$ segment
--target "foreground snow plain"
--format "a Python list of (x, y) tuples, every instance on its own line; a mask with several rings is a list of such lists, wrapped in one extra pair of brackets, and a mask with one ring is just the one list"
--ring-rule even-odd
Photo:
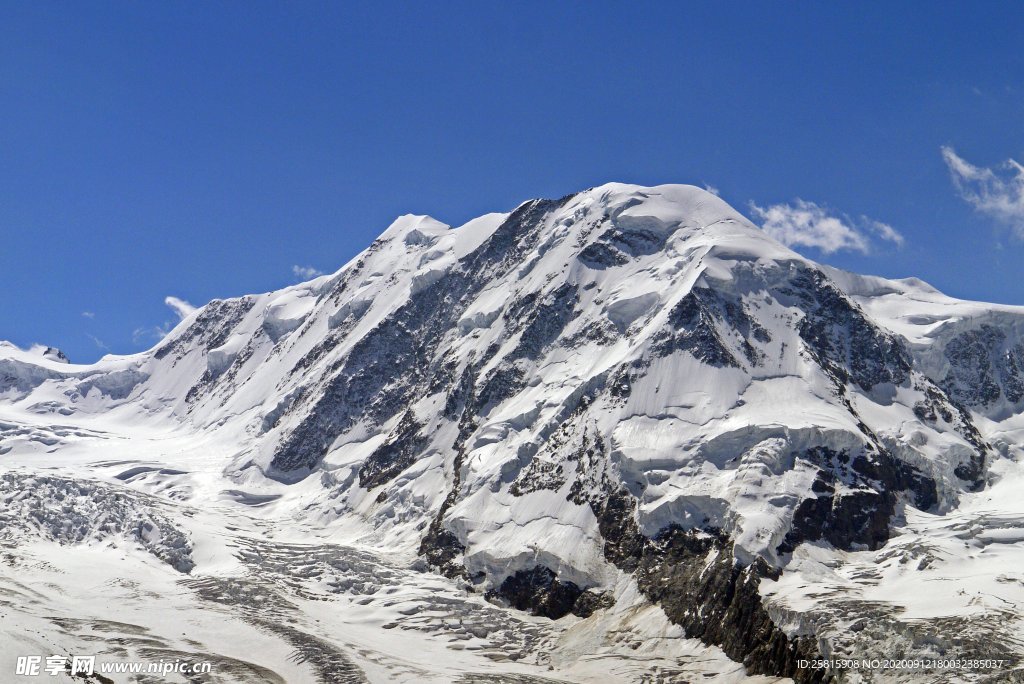
[[(1009, 681), (1024, 650), (1024, 450), (1024, 308), (955, 301), (919, 281), (871, 278), (820, 267), (775, 243), (716, 197), (690, 186), (641, 187), (611, 184), (553, 202), (535, 202), (452, 229), (428, 217), (400, 217), (370, 248), (336, 273), (277, 292), (212, 303), (192, 314), (150, 352), (72, 365), (52, 350), (0, 346), (0, 673), (14, 673), (17, 656), (86, 653), (113, 661), (204, 660), (213, 663), (213, 681), (757, 681), (821, 681), (792, 666), (797, 647), (827, 658), (1000, 658), (999, 669), (852, 672), (846, 681)], [(744, 667), (716, 646), (685, 638), (680, 610), (712, 611), (712, 603), (676, 606), (652, 589), (666, 565), (636, 563), (616, 551), (623, 523), (647, 540), (674, 529), (699, 546), (717, 537), (705, 563), (763, 568), (755, 594), (791, 655), (755, 656)], [(595, 608), (547, 616), (509, 608), (509, 583), (539, 569), (599, 600)], [(748, 653), (740, 633), (705, 637), (740, 658)], [(613, 519), (608, 514), (620, 499), (634, 507)], [(531, 612), (550, 612), (547, 595)]]
[[(93, 654), (108, 662), (209, 661), (215, 682), (494, 681), (503, 682), (675, 680), (699, 674), (711, 682), (779, 682), (773, 677), (750, 677), (718, 649), (688, 638), (640, 595), (625, 576), (620, 579), (616, 606), (584, 620), (570, 616), (557, 622), (496, 607), (458, 583), (429, 572), (413, 553), (393, 552), (367, 541), (373, 534), (362, 525), (310, 523), (302, 495), (237, 491), (211, 463), (226, 460), (231, 450), (210, 441), (106, 426), (54, 452), (5, 457), (0, 494), (3, 537), (0, 541), (0, 669), (6, 682), (14, 674), (18, 655)], [(192, 566), (186, 576), (159, 557), (163, 548), (180, 543), (173, 529), (187, 537)], [(155, 523), (152, 534), (136, 534), (139, 521)], [(158, 681), (191, 681), (173, 674)], [(50, 681), (78, 681), (63, 673)]]

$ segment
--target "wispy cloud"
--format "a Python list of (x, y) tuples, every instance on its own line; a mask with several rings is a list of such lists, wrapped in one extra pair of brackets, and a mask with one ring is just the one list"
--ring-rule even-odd
[[(178, 321), (165, 321), (162, 325), (148, 326), (141, 326), (134, 329), (132, 333), (132, 340), (135, 345), (147, 344), (161, 341), (175, 326)], [(184, 319), (197, 310), (195, 306), (183, 299), (172, 296), (166, 296), (164, 302), (176, 315), (179, 321)]]
[(294, 276), (302, 280), (310, 280), (324, 274), (323, 272), (311, 266), (292, 265), (292, 271)]
[(790, 247), (811, 247), (827, 254), (845, 250), (868, 254), (872, 248), (871, 234), (901, 247), (904, 243), (904, 237), (890, 225), (864, 216), (855, 220), (842, 214), (837, 214), (818, 204), (797, 198), (793, 203), (774, 204), (765, 208), (751, 202), (750, 207), (754, 216), (761, 221), (763, 230), (776, 240)]
[(962, 158), (950, 147), (944, 145), (941, 149), (942, 156), (949, 170), (954, 184), (961, 197), (979, 212), (987, 215), (1009, 226), (1017, 238), (1024, 239), (1024, 166), (1011, 158), (994, 169), (975, 166)]
[(174, 327), (171, 322), (165, 322), (163, 325), (144, 327), (139, 327), (133, 330), (132, 335), (132, 340), (134, 344), (138, 345), (161, 341)]
[(80, 314), (84, 317), (88, 319), (94, 319), (95, 317), (95, 313), (91, 311), (84, 311)]
[(905, 243), (905, 237), (890, 225), (870, 218), (862, 215), (861, 218), (861, 223), (883, 240), (894, 243), (898, 247), (903, 247)]
[(179, 319), (183, 319), (195, 311), (197, 307), (182, 299), (172, 296), (167, 296), (164, 301), (166, 305), (170, 307), (177, 315)]
[(109, 346), (100, 339), (94, 335), (86, 333), (86, 336), (93, 341), (96, 346), (100, 349), (109, 352), (110, 350)]

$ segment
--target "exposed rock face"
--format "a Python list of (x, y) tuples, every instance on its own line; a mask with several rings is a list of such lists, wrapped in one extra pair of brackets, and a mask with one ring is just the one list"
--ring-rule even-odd
[(986, 407), (1003, 397), (1010, 403), (1018, 403), (1024, 399), (1024, 342), (1008, 343), (1006, 332), (990, 324), (982, 324), (979, 328), (961, 333), (947, 344), (944, 354), (950, 365), (949, 372), (940, 384), (950, 396), (968, 406)]
[(419, 434), (423, 426), (416, 422), (411, 412), (405, 414), (395, 432), (388, 440), (367, 457), (359, 471), (360, 486), (371, 488), (386, 483), (411, 465), (427, 444), (427, 439)]
[(709, 365), (739, 367), (739, 363), (726, 347), (719, 335), (715, 322), (717, 318), (707, 304), (707, 300), (714, 301), (714, 294), (705, 288), (695, 288), (674, 307), (668, 317), (669, 328), (658, 343), (655, 349), (656, 353), (666, 356), (684, 350)]
[(868, 391), (879, 383), (902, 384), (907, 381), (911, 368), (910, 358), (902, 343), (892, 334), (884, 331), (868, 320), (860, 309), (823, 273), (816, 269), (798, 268), (797, 274), (791, 279), (789, 287), (781, 288), (780, 292), (796, 297), (805, 313), (798, 327), (799, 334), (806, 344), (809, 351), (822, 367), (834, 374), (838, 381), (844, 385), (851, 381)]
[(779, 548), (781, 553), (791, 553), (801, 542), (823, 540), (840, 549), (866, 548), (877, 549), (888, 540), (891, 520), (895, 513), (899, 493), (908, 493), (917, 509), (928, 510), (937, 504), (938, 498), (935, 482), (912, 467), (888, 454), (867, 451), (852, 458), (848, 452), (836, 452), (826, 447), (815, 447), (804, 453), (807, 460), (820, 468), (811, 487), (812, 497), (803, 500), (795, 511), (792, 528)]
[(661, 533), (646, 547), (636, 574), (638, 584), (651, 599), (661, 605), (670, 619), (683, 626), (688, 634), (720, 646), (730, 657), (743, 663), (751, 674), (770, 674), (792, 677), (798, 682), (823, 682), (829, 679), (825, 671), (800, 668), (797, 661), (818, 656), (817, 644), (809, 638), (789, 638), (774, 624), (762, 605), (758, 589), (760, 579), (772, 571), (761, 561), (746, 567), (738, 566), (728, 549), (728, 540), (708, 533), (698, 533), (669, 528)]
[(953, 474), (967, 483), (969, 491), (979, 491), (984, 485), (985, 467), (992, 447), (985, 441), (967, 410), (939, 390), (930, 380), (923, 384), (923, 398), (914, 404), (913, 410), (916, 417), (927, 424), (936, 425), (940, 420), (954, 429), (972, 449), (966, 453), (966, 458), (953, 460)]
[(771, 619), (762, 606), (758, 590), (759, 578), (774, 573), (762, 560), (743, 568), (733, 557), (728, 536), (718, 529), (686, 530), (672, 525), (651, 538), (645, 537), (638, 528), (635, 519), (636, 501), (623, 489), (591, 502), (604, 539), (604, 556), (613, 564), (634, 576), (640, 589), (653, 601), (661, 605), (670, 619), (685, 628), (687, 634), (719, 646), (732, 658), (745, 664), (751, 674), (763, 673), (794, 677), (799, 682), (829, 682), (823, 671), (801, 671), (796, 662), (817, 656), (817, 646), (812, 639), (788, 637)]
[(55, 347), (46, 347), (40, 350), (42, 356), (47, 359), (60, 363), (68, 364), (69, 360), (62, 350)]
[(609, 606), (612, 601), (610, 597), (597, 592), (584, 590), (572, 582), (560, 582), (553, 571), (543, 566), (537, 566), (530, 570), (520, 570), (504, 580), (499, 587), (488, 592), (488, 597), (505, 599), (514, 609), (527, 610), (534, 614), (554, 619), (558, 619), (571, 613), (579, 617), (589, 617), (597, 609)]

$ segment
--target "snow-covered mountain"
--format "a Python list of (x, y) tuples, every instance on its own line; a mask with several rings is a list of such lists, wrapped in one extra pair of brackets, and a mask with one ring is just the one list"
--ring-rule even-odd
[[(756, 675), (823, 682), (826, 672), (798, 666), (802, 658), (1002, 658), (1004, 666), (935, 671), (928, 681), (986, 681), (1007, 675), (1024, 653), (1024, 415), (1024, 308), (949, 299), (921, 281), (860, 276), (821, 266), (780, 245), (717, 197), (695, 187), (609, 184), (557, 200), (538, 200), (452, 228), (426, 216), (401, 216), (361, 255), (335, 273), (273, 293), (212, 302), (191, 314), (151, 351), (76, 366), (54, 349), (0, 346), (0, 519), (12, 561), (0, 566), (7, 589), (41, 597), (10, 606), (23, 651), (28, 626), (53, 648), (78, 649), (76, 632), (51, 615), (62, 605), (39, 582), (75, 597), (78, 560), (110, 582), (126, 567), (147, 568), (133, 589), (175, 604), (199, 635), (191, 646), (168, 634), (161, 653), (218, 653), (223, 681), (246, 681), (252, 672), (289, 681), (462, 678), (466, 681), (737, 680)], [(144, 610), (131, 614), (82, 600), (74, 618), (160, 629)], [(53, 569), (35, 582), (19, 570), (23, 561)], [(883, 677), (921, 682), (922, 671), (889, 671)], [(237, 620), (233, 638), (216, 622)]]

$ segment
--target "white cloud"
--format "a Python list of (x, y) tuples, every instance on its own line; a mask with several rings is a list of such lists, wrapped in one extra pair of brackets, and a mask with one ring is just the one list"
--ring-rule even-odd
[(195, 311), (197, 307), (182, 299), (172, 296), (167, 296), (164, 301), (166, 305), (170, 307), (177, 315), (179, 319), (183, 319)]
[(302, 280), (310, 280), (324, 274), (323, 272), (311, 266), (306, 266), (292, 265), (292, 271), (294, 276)]
[(889, 224), (862, 216), (861, 219), (863, 224), (866, 225), (882, 239), (894, 243), (898, 247), (902, 247), (905, 242), (905, 237)]
[(762, 228), (773, 238), (790, 247), (812, 247), (826, 254), (846, 250), (869, 254), (871, 247), (869, 232), (886, 241), (902, 246), (904, 242), (903, 236), (890, 225), (862, 216), (857, 222), (843, 215), (834, 215), (830, 210), (815, 203), (797, 198), (792, 204), (776, 204), (763, 208), (751, 202), (751, 212), (762, 222)]
[(943, 146), (941, 150), (942, 156), (950, 172), (953, 181), (961, 197), (973, 206), (975, 210), (988, 215), (1010, 226), (1015, 236), (1024, 240), (1024, 166), (1011, 158), (998, 167), (998, 171), (991, 168), (974, 166), (959, 156), (951, 147)]
[(705, 182), (703, 186), (706, 191), (716, 196), (720, 196), (720, 192), (718, 188)]
[(91, 311), (84, 311), (80, 314), (84, 317), (90, 319), (94, 319), (95, 317), (95, 313)]

